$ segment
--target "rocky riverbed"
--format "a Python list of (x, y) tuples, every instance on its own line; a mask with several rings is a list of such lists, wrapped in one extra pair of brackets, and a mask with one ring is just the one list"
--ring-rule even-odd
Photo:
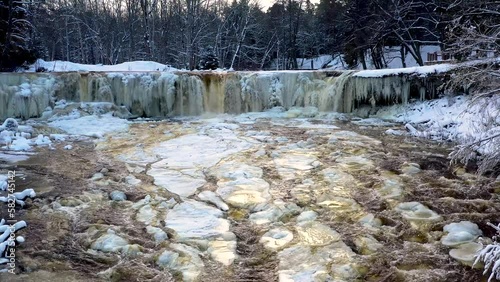
[[(53, 149), (43, 148), (28, 159), (2, 163), (2, 170), (15, 169), (25, 177), (17, 185), (34, 189), (38, 195), (17, 215), (28, 222), (28, 227), (21, 232), (27, 239), (18, 249), (17, 276), (0, 275), (6, 281), (482, 281), (481, 270), (467, 266), (480, 238), (492, 237), (493, 231), (485, 222), (497, 222), (500, 208), (498, 197), (499, 183), (491, 179), (475, 177), (460, 167), (450, 166), (447, 157), (449, 147), (419, 139), (386, 133), (404, 129), (399, 125), (336, 114), (320, 114), (310, 109), (273, 110), (267, 112), (199, 118), (186, 118), (131, 122), (127, 130), (109, 133), (99, 140), (88, 138), (67, 139), (63, 142), (54, 142)], [(40, 133), (63, 133), (48, 126), (39, 128)]]

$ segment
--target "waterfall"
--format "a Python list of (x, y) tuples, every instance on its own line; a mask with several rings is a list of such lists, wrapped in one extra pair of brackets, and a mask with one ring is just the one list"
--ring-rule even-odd
[(56, 78), (48, 76), (40, 76), (28, 74), (26, 75), (20, 75), (16, 73), (2, 73), (0, 76), (0, 119), (5, 119), (9, 117), (19, 117), (25, 119), (32, 117), (39, 117), (45, 109), (51, 104), (51, 98), (54, 94)]
[(0, 118), (14, 117), (27, 118), (40, 116), (47, 107), (62, 99), (75, 102), (111, 102), (119, 106), (126, 106), (136, 116), (157, 117), (200, 115), (206, 113), (234, 113), (262, 111), (279, 105), (285, 108), (314, 106), (321, 111), (350, 112), (363, 104), (384, 104), (407, 103), (411, 97), (423, 99), (436, 97), (438, 86), (443, 82), (433, 77), (425, 77), (406, 75), (392, 75), (381, 77), (362, 77), (354, 75), (355, 71), (334, 72), (322, 71), (277, 71), (273, 72), (236, 72), (222, 73), (200, 72), (131, 72), (121, 73), (117, 72), (105, 73), (96, 72), (86, 73), (0, 73)]

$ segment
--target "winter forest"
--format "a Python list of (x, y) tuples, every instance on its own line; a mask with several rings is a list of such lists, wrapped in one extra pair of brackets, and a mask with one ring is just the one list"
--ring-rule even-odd
[(356, 0), (323, 0), (315, 4), (305, 0), (286, 0), (273, 2), (269, 8), (263, 8), (262, 4), (252, 0), (106, 0), (31, 0), (27, 1), (1, 0), (0, 45), (2, 49), (0, 68), (7, 70), (21, 63), (38, 58), (52, 61), (61, 60), (89, 64), (115, 64), (123, 62), (142, 60), (159, 62), (183, 69), (194, 69), (199, 67), (200, 60), (205, 56), (214, 56), (218, 61), (218, 67), (239, 70), (278, 69), (297, 69), (297, 58), (310, 58), (324, 55), (341, 56), (349, 67), (359, 65), (366, 69), (367, 55), (371, 57), (376, 68), (384, 68), (388, 65), (382, 48), (389, 46), (399, 51), (402, 58), (411, 57), (421, 66), (426, 60), (419, 51), (422, 45), (438, 45), (451, 58), (466, 60), (473, 50), (476, 58), (492, 53), (498, 54), (498, 30), (499, 5), (497, 1), (439, 0), (376, 0), (372, 1)]
[(491, 282), (500, 280), (500, 0), (251, 0), (0, 0), (0, 281), (19, 282), (176, 282)]

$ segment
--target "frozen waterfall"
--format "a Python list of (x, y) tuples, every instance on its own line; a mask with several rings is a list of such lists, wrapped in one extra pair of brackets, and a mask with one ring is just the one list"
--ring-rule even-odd
[(100, 72), (80, 73), (76, 72), (60, 73), (0, 73), (0, 119), (11, 117), (27, 118), (40, 116), (47, 107), (53, 107), (56, 101), (64, 99), (75, 102), (111, 102), (119, 106), (126, 106), (133, 115), (148, 117), (187, 116), (200, 115), (206, 113), (236, 113), (262, 111), (279, 105), (285, 108), (311, 106), (317, 107), (321, 111), (349, 112), (363, 104), (383, 104), (406, 103), (412, 98), (421, 99), (433, 98), (441, 82), (439, 76), (416, 76), (405, 74), (398, 74), (380, 77), (364, 77), (356, 75), (356, 71), (277, 71), (273, 72), (115, 72), (106, 73)]

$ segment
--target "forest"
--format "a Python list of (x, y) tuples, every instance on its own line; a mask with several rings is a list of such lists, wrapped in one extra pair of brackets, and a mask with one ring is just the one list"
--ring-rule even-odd
[(239, 70), (276, 69), (297, 69), (297, 58), (311, 58), (326, 54), (341, 57), (350, 66), (360, 66), (367, 68), (366, 59), (369, 55), (375, 68), (385, 68), (387, 64), (383, 51), (385, 45), (399, 49), (403, 58), (411, 56), (420, 65), (425, 64), (420, 52), (421, 45), (438, 45), (451, 56), (459, 60), (467, 59), (472, 51), (477, 57), (489, 52), (498, 53), (500, 6), (498, 1), (474, 0), (322, 0), (316, 5), (307, 0), (278, 0), (265, 11), (258, 2), (248, 0), (105, 0), (0, 0), (0, 69), (8, 71), (39, 58), (50, 60), (62, 60), (88, 64), (115, 64), (128, 61), (144, 60), (160, 62), (178, 68), (191, 69), (216, 67)]

